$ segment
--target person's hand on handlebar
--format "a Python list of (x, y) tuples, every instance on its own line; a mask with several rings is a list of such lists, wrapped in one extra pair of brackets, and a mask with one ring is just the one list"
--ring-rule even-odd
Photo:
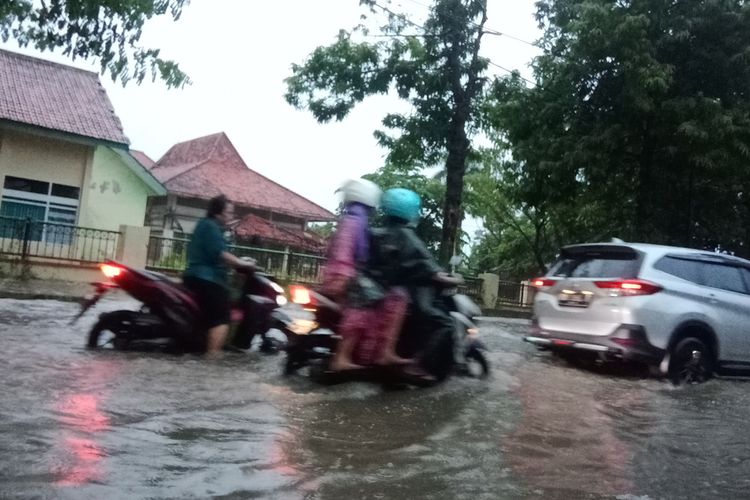
[(451, 274), (444, 272), (439, 272), (434, 275), (434, 280), (443, 285), (452, 286), (458, 286), (464, 282), (462, 275)]
[(249, 257), (244, 257), (240, 258), (226, 251), (222, 253), (223, 260), (232, 267), (238, 270), (254, 270), (257, 268), (257, 264), (256, 260)]
[(254, 259), (250, 257), (243, 257), (239, 259), (241, 266), (239, 267), (253, 270), (257, 268), (257, 261)]

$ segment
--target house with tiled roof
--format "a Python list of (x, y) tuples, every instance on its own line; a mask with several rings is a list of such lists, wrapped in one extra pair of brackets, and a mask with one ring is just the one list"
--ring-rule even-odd
[(146, 222), (152, 229), (152, 234), (161, 234), (168, 237), (177, 234), (191, 234), (198, 220), (204, 216), (208, 199), (223, 193), (234, 204), (237, 221), (231, 226), (238, 241), (248, 245), (284, 248), (301, 251), (321, 251), (325, 245), (322, 240), (306, 230), (308, 223), (332, 221), (336, 217), (331, 212), (287, 188), (249, 168), (225, 134), (219, 133), (176, 144), (158, 161), (149, 165), (151, 161), (147, 156), (142, 162), (167, 190), (166, 196), (156, 196), (149, 199)]
[[(76, 226), (115, 231), (122, 225), (143, 226), (148, 197), (166, 193), (158, 180), (130, 153), (128, 138), (96, 73), (0, 49), (0, 220), (22, 219), (54, 225)], [(36, 239), (45, 238), (46, 230), (34, 234)]]

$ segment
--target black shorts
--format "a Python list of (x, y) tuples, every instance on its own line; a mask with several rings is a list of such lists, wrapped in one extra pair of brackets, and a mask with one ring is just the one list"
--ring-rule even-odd
[(183, 278), (183, 282), (188, 289), (194, 294), (203, 313), (202, 317), (205, 328), (209, 329), (220, 325), (229, 324), (231, 316), (230, 295), (228, 289), (216, 283), (202, 279), (188, 276)]

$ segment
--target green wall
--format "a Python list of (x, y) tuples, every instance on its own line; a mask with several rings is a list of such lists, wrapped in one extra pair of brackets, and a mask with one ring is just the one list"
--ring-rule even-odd
[(95, 149), (91, 171), (86, 177), (86, 185), (83, 191), (79, 219), (80, 226), (112, 230), (118, 230), (121, 224), (136, 226), (144, 226), (147, 197), (156, 193), (131, 171), (121, 158), (106, 146), (99, 146)]

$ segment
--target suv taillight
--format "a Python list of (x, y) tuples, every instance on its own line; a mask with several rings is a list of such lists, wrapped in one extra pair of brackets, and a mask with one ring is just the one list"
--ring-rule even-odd
[(557, 283), (557, 279), (551, 278), (542, 277), (531, 280), (531, 285), (539, 290), (543, 290), (553, 286)]
[(625, 280), (619, 280), (595, 281), (594, 283), (598, 288), (610, 290), (610, 293), (617, 296), (635, 296), (655, 294), (663, 289), (660, 285), (649, 281), (638, 279), (629, 279)]

